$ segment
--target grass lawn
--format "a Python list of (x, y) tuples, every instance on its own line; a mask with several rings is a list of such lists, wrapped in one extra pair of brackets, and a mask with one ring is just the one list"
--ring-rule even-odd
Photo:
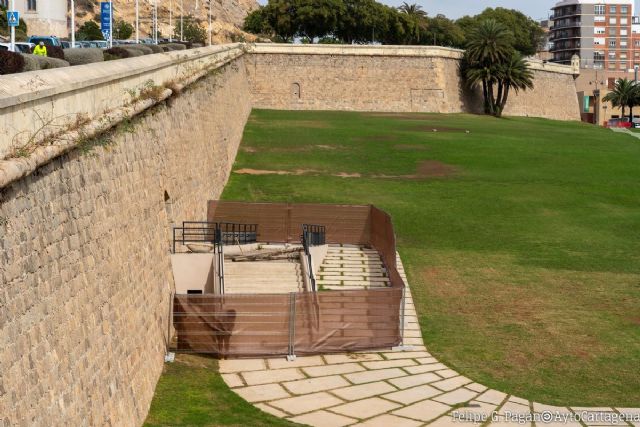
[(232, 200), (349, 203), (372, 203), (392, 213), (398, 237), (398, 243), (412, 286), (423, 333), (429, 350), (441, 361), (482, 384), (540, 402), (560, 405), (639, 406), (640, 394), (640, 140), (586, 124), (522, 118), (496, 119), (484, 116), (423, 114), (375, 114), (340, 112), (296, 112), (260, 110), (252, 113), (224, 198)]
[(189, 355), (177, 355), (175, 363), (165, 364), (165, 370), (156, 387), (155, 395), (145, 425), (146, 427), (175, 426), (263, 426), (283, 427), (296, 425), (263, 412), (241, 398), (230, 390), (217, 372), (217, 360), (205, 356)]

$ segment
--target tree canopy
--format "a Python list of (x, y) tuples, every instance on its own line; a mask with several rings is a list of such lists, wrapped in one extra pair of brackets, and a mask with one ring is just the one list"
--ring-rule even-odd
[(501, 23), (511, 35), (511, 45), (524, 56), (535, 53), (542, 40), (543, 30), (535, 21), (518, 11), (502, 8), (487, 8), (480, 14), (472, 17), (466, 16), (456, 21), (450, 19), (443, 15), (430, 16), (419, 4), (405, 2), (398, 8), (387, 6), (374, 0), (270, 0), (267, 4), (250, 13), (245, 20), (244, 27), (245, 31), (269, 37), (277, 41), (291, 42), (297, 37), (306, 41), (324, 43), (364, 43), (437, 45), (460, 48), (464, 48), (468, 39), (481, 21), (491, 19)]

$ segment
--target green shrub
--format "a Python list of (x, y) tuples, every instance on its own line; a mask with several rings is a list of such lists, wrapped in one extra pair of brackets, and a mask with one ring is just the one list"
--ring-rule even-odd
[(23, 71), (25, 61), (21, 54), (13, 52), (7, 51), (0, 51), (0, 75), (5, 74), (10, 74), (17, 73)]
[(162, 46), (165, 46), (171, 49), (172, 50), (184, 50), (186, 49), (186, 45), (181, 43), (169, 43), (165, 45)]
[(34, 55), (28, 54), (21, 54), (24, 60), (24, 66), (22, 71), (24, 72), (31, 71), (39, 70), (40, 66), (38, 61)]
[(144, 54), (142, 50), (136, 49), (129, 47), (127, 47), (121, 48), (129, 53), (129, 57), (134, 57), (143, 56)]
[(154, 52), (152, 53), (160, 53), (164, 52), (163, 48), (161, 46), (157, 45), (156, 45), (150, 44), (152, 45), (144, 45), (149, 48)]
[(102, 49), (96, 48), (70, 48), (68, 49), (64, 49), (64, 59), (72, 65), (80, 65), (99, 62), (104, 62), (104, 57)]
[(131, 56), (130, 52), (125, 49), (121, 47), (115, 47), (111, 48), (104, 51), (105, 61), (107, 57), (107, 55), (109, 55), (116, 58), (111, 58), (114, 59), (121, 59), (131, 57)]
[(53, 46), (47, 46), (47, 56), (51, 58), (55, 58), (64, 60), (65, 58), (63, 49), (61, 47)]
[(148, 45), (134, 44), (133, 45), (129, 45), (128, 44), (127, 49), (135, 49), (140, 51), (145, 55), (154, 53), (153, 52), (153, 51)]
[(56, 68), (67, 67), (70, 65), (67, 61), (55, 58), (46, 57), (34, 55), (33, 56), (39, 64), (40, 69), (44, 70), (45, 69), (51, 69)]

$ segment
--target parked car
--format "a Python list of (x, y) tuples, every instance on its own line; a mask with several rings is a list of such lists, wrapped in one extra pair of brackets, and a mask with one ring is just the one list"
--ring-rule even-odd
[(108, 42), (107, 41), (99, 40), (92, 40), (94, 41), (90, 41), (91, 47), (100, 48), (108, 48), (109, 46)]
[(632, 127), (632, 123), (627, 116), (622, 118), (613, 118), (608, 120), (607, 125), (608, 128), (630, 128)]
[(53, 36), (31, 36), (27, 39), (29, 43), (33, 43), (35, 45), (41, 43), (39, 42), (43, 42), (45, 46), (52, 46), (61, 47), (61, 43), (59, 39), (57, 37)]
[[(15, 50), (16, 52), (25, 53), (31, 53), (32, 49), (35, 45), (31, 43), (21, 42), (16, 42), (15, 45)], [(11, 50), (11, 46), (10, 43), (0, 43), (0, 50)]]
[(30, 54), (35, 46), (35, 44), (26, 42), (16, 42), (16, 50), (22, 53), (25, 53)]

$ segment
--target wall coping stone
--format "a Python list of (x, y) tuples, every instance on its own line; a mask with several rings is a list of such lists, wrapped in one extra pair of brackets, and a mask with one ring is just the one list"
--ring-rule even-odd
[(98, 63), (44, 70), (39, 70), (22, 73), (0, 76), (0, 109), (39, 99), (44, 98), (109, 82), (123, 78), (137, 75), (191, 61), (219, 53), (230, 52), (241, 47), (242, 43), (218, 45), (179, 51), (173, 51)]
[[(314, 44), (268, 44), (256, 43), (248, 45), (248, 53), (257, 54), (316, 55), (363, 56), (385, 56), (428, 57), (447, 58), (459, 60), (463, 58), (464, 50), (446, 47), (436, 46), (373, 45), (336, 45)], [(534, 58), (526, 58), (532, 70), (544, 71), (562, 74), (569, 74), (573, 75), (580, 74), (572, 66), (542, 61)]]

